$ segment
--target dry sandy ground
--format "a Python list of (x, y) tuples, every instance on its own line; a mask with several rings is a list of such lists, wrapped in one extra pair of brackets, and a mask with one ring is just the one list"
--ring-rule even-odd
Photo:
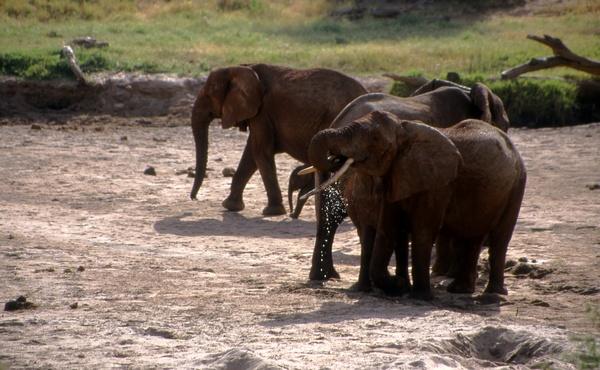
[[(222, 168), (237, 165), (247, 134), (211, 127), (210, 173), (195, 203), (187, 198), (193, 181), (184, 172), (194, 164), (193, 140), (187, 121), (120, 119), (82, 116), (62, 124), (40, 123), (41, 130), (28, 125), (0, 125), (0, 300), (3, 304), (23, 295), (38, 308), (0, 312), (0, 368), (28, 369), (97, 368), (319, 369), (450, 368), (574, 368), (573, 357), (586, 349), (579, 337), (599, 338), (600, 328), (585, 308), (600, 305), (600, 188), (600, 123), (568, 128), (531, 130), (515, 129), (510, 132), (528, 166), (529, 180), (521, 216), (509, 250), (509, 259), (527, 258), (520, 275), (506, 271), (509, 294), (500, 301), (482, 301), (475, 296), (447, 294), (441, 277), (434, 279), (436, 299), (428, 303), (349, 291), (358, 276), (359, 250), (357, 235), (350, 222), (343, 223), (336, 238), (333, 257), (343, 279), (322, 284), (307, 283), (315, 232), (314, 207), (311, 200), (297, 221), (286, 216), (263, 218), (260, 213), (266, 201), (260, 177), (255, 175), (246, 189), (246, 211), (227, 213), (220, 204), (227, 194), (231, 178), (222, 177)], [(277, 158), (281, 188), (287, 190), (287, 175), (297, 163), (284, 154)], [(155, 166), (157, 176), (142, 174), (148, 165)], [(484, 273), (477, 287), (482, 289), (486, 277)]]

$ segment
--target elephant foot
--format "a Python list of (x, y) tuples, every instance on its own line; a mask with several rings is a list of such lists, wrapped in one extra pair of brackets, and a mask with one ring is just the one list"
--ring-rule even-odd
[(238, 212), (244, 210), (245, 206), (243, 200), (235, 200), (230, 197), (228, 197), (222, 202), (222, 206), (228, 210), (234, 212)]
[(375, 283), (375, 286), (383, 291), (386, 295), (391, 296), (402, 296), (406, 291), (407, 286), (407, 282), (401, 277), (395, 277), (389, 276), (384, 279), (379, 279), (379, 282)]
[(430, 301), (434, 299), (434, 295), (432, 291), (430, 290), (417, 290), (413, 289), (413, 291), (407, 296), (411, 299), (426, 301)]
[(322, 268), (318, 268), (312, 267), (309, 276), (309, 280), (313, 280), (320, 281), (334, 279), (340, 279), (340, 276), (338, 272), (332, 267), (328, 269)]
[(293, 212), (292, 214), (291, 212), (289, 216), (294, 219), (297, 219), (299, 216), (299, 212)]
[(350, 287), (349, 290), (354, 292), (358, 292), (369, 293), (373, 291), (373, 288), (369, 281), (368, 283), (362, 282), (359, 280)]
[(276, 216), (286, 214), (286, 210), (284, 206), (281, 204), (277, 205), (269, 205), (264, 208), (262, 212), (263, 216)]
[(412, 287), (410, 283), (410, 280), (404, 279), (404, 282), (401, 289), (402, 289), (402, 294), (408, 294), (412, 292)]
[(508, 293), (508, 291), (504, 285), (502, 284), (494, 285), (496, 284), (488, 284), (485, 290), (484, 289), (484, 293), (494, 293), (502, 295), (507, 295)]
[(475, 289), (474, 285), (458, 281), (455, 279), (449, 284), (447, 288), (447, 292), (459, 294), (470, 294), (474, 293)]

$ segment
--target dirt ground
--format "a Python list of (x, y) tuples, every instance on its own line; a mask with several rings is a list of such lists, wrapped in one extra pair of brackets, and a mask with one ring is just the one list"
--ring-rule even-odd
[[(588, 350), (582, 338), (599, 338), (600, 328), (585, 308), (600, 306), (600, 123), (556, 129), (514, 129), (509, 132), (526, 161), (529, 179), (521, 214), (508, 254), (511, 261), (518, 264), (505, 272), (509, 295), (497, 301), (445, 293), (445, 279), (434, 278), (436, 299), (429, 303), (350, 291), (358, 275), (359, 247), (356, 231), (348, 220), (341, 225), (334, 244), (334, 261), (343, 279), (322, 284), (307, 282), (315, 231), (314, 206), (311, 199), (297, 221), (286, 216), (264, 218), (260, 213), (267, 200), (259, 175), (254, 175), (246, 190), (246, 209), (238, 214), (225, 211), (220, 204), (227, 195), (231, 179), (222, 175), (223, 168), (237, 165), (247, 136), (240, 132), (211, 126), (209, 172), (196, 202), (189, 199), (192, 180), (186, 172), (194, 163), (193, 141), (188, 120), (163, 118), (126, 119), (113, 117), (80, 115), (60, 120), (13, 125), (6, 119), (0, 129), (0, 300), (3, 304), (24, 295), (34, 306), (27, 309), (0, 312), (0, 369), (105, 368), (309, 369), (458, 368), (575, 368), (574, 358)], [(280, 183), (285, 195), (289, 173), (298, 164), (286, 154), (277, 156)], [(149, 165), (155, 168), (156, 176), (143, 174)], [(486, 279), (484, 270), (477, 289), (482, 290)]]

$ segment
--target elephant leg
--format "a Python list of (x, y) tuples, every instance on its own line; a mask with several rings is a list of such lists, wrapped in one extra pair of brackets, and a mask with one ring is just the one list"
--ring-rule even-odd
[(286, 210), (283, 204), (282, 195), (276, 173), (275, 155), (274, 151), (262, 147), (269, 147), (264, 143), (258, 143), (256, 138), (252, 142), (253, 146), (254, 158), (267, 193), (268, 203), (262, 212), (264, 216), (273, 216), (285, 214)]
[(345, 207), (339, 190), (335, 187), (331, 186), (316, 195), (315, 202), (317, 206), (317, 231), (314, 251), (313, 253), (311, 270), (309, 276), (310, 280), (316, 280), (339, 279), (340, 275), (335, 269), (333, 264), (332, 251), (333, 240), (338, 227), (341, 223), (346, 213)]
[(298, 218), (298, 217), (307, 201), (308, 201), (308, 198), (302, 199), (300, 199), (302, 196), (309, 192), (315, 187), (314, 176), (312, 175), (310, 176), (304, 175), (302, 176), (307, 176), (308, 178), (303, 185), (299, 187), (298, 198), (296, 206), (294, 213), (297, 216), (294, 218)]
[(477, 277), (477, 265), (483, 240), (485, 236), (481, 237), (471, 238), (454, 238), (452, 242), (456, 257), (457, 267), (457, 274), (454, 280), (447, 286), (447, 291), (453, 293), (473, 293), (475, 290), (475, 285)]
[(409, 264), (409, 244), (408, 233), (404, 232), (399, 232), (395, 238), (395, 245), (396, 267), (396, 276), (399, 281), (404, 281), (403, 293), (410, 293), (411, 289), (410, 279), (408, 270)]
[(486, 293), (495, 293), (505, 295), (509, 293), (504, 284), (504, 272), (506, 256), (508, 245), (512, 236), (512, 230), (511, 232), (502, 234), (496, 233), (491, 233), (489, 237), (490, 239), (490, 246), (488, 251), (489, 255), (489, 260), (490, 270), (488, 283), (484, 291)]
[(304, 206), (308, 199), (300, 199), (304, 194), (308, 192), (309, 191), (305, 191), (303, 192), (301, 188), (298, 194), (296, 206), (293, 211), (290, 215), (290, 217), (294, 218), (298, 218)]
[(412, 242), (411, 248), (412, 260), (412, 270), (413, 284), (412, 291), (409, 296), (411, 299), (426, 300), (432, 300), (434, 297), (430, 284), (430, 278), (429, 269), (431, 261), (431, 253), (433, 246), (434, 237), (435, 233), (433, 234), (421, 231), (415, 231), (411, 234)]
[(451, 240), (448, 236), (442, 235), (438, 235), (435, 242), (436, 258), (433, 266), (432, 267), (432, 272), (434, 275), (443, 276), (447, 275), (448, 271), (450, 270), (451, 260)]
[(229, 196), (222, 203), (223, 207), (231, 211), (237, 212), (243, 210), (245, 206), (243, 199), (243, 192), (247, 183), (256, 171), (258, 169), (254, 160), (253, 151), (249, 140), (248, 140), (237, 168), (233, 177)]
[[(388, 267), (392, 255), (404, 241), (398, 242), (397, 237), (401, 235), (398, 231), (398, 221), (388, 202), (382, 202), (381, 210), (379, 216), (379, 220), (374, 243), (370, 266), (370, 275), (373, 285), (383, 290), (387, 295), (398, 296), (402, 295), (406, 289), (406, 281), (400, 276), (392, 277), (389, 272)], [(396, 261), (400, 260), (400, 264), (404, 264), (404, 253), (402, 252)]]
[(509, 294), (504, 284), (504, 274), (506, 255), (507, 251), (518, 217), (522, 201), (524, 195), (526, 179), (524, 175), (518, 181), (513, 190), (507, 202), (507, 206), (497, 227), (489, 233), (490, 245), (488, 249), (490, 269), (489, 280), (484, 292), (486, 293)]
[(360, 235), (361, 250), (360, 263), (360, 268), (358, 282), (353, 287), (354, 290), (364, 292), (368, 292), (372, 291), (372, 287), (370, 273), (370, 266), (375, 238), (375, 229), (372, 227), (366, 226), (361, 228)]

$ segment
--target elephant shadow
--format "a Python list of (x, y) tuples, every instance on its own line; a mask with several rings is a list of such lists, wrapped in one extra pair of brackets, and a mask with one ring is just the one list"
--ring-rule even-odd
[(178, 215), (166, 217), (154, 223), (154, 230), (160, 234), (168, 234), (182, 236), (225, 236), (260, 237), (266, 236), (276, 238), (294, 239), (299, 238), (305, 238), (309, 235), (314, 234), (314, 221), (306, 221), (298, 219), (283, 218), (273, 219), (268, 219), (261, 217), (247, 217), (240, 213), (223, 211), (221, 219), (215, 218), (192, 218), (192, 213), (188, 212)]
[[(441, 289), (434, 289), (437, 297), (429, 302), (410, 299), (406, 297), (388, 297), (381, 292), (363, 293), (341, 288), (330, 288), (311, 282), (282, 287), (287, 292), (293, 294), (317, 296), (325, 299), (319, 308), (313, 311), (275, 314), (269, 314), (267, 320), (262, 321), (261, 325), (265, 327), (283, 327), (291, 325), (315, 323), (328, 324), (333, 324), (367, 318), (385, 320), (394, 320), (428, 316), (433, 312), (442, 310), (479, 315), (483, 317), (490, 317), (500, 314), (501, 302), (484, 302), (480, 296), (473, 296), (466, 294), (453, 294)], [(334, 298), (346, 299), (350, 298), (354, 303), (342, 302)]]

